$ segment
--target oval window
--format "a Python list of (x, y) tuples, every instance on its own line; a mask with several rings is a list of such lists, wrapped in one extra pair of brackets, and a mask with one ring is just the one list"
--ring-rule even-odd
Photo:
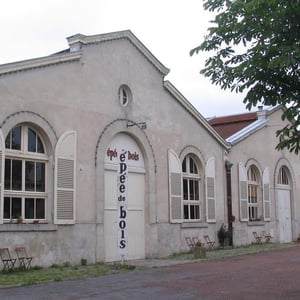
[(132, 95), (130, 90), (128, 86), (126, 85), (122, 85), (119, 90), (119, 99), (121, 106), (125, 107), (126, 106), (128, 105), (129, 101), (131, 101)]

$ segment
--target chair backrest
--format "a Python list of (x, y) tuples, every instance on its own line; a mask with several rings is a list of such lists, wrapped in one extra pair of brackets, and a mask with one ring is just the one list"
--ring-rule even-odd
[(194, 244), (191, 238), (189, 237), (185, 237), (185, 239), (187, 243), (187, 244), (189, 247), (193, 247)]
[(199, 237), (195, 236), (191, 238), (193, 239), (192, 240), (195, 246), (197, 243), (201, 243), (201, 240), (197, 238)]
[(204, 235), (204, 238), (207, 243), (211, 243), (211, 241), (208, 235)]
[(18, 257), (19, 258), (23, 258), (27, 257), (27, 252), (25, 247), (16, 247), (15, 250)]
[(0, 255), (2, 260), (10, 260), (11, 258), (10, 253), (8, 248), (0, 248)]

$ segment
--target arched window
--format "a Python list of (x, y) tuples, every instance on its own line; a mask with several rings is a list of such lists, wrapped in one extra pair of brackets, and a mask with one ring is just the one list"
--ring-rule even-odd
[(254, 221), (259, 219), (259, 174), (257, 168), (253, 165), (251, 165), (248, 170), (247, 172), (248, 186), (248, 213), (249, 221)]
[(44, 143), (37, 131), (26, 124), (18, 125), (10, 130), (5, 140), (5, 163), (4, 186), (4, 199), (3, 216), (5, 221), (21, 218), (27, 221), (38, 219), (39, 220), (44, 220), (46, 215), (46, 171), (48, 158), (45, 149)]
[(193, 156), (189, 154), (184, 159), (182, 163), (183, 190), (183, 211), (185, 220), (200, 220), (201, 218), (200, 192), (200, 176), (199, 167), (196, 161)]

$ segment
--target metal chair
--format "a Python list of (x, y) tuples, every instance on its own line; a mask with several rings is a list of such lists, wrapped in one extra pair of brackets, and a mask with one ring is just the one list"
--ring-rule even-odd
[(8, 248), (0, 248), (0, 255), (3, 265), (3, 271), (10, 271), (14, 270), (16, 259), (11, 257), (10, 252)]
[(204, 235), (204, 237), (208, 250), (214, 250), (215, 241), (212, 241), (208, 235)]
[(257, 232), (253, 232), (253, 235), (255, 239), (255, 241), (257, 244), (261, 244), (262, 242), (262, 236), (257, 234)]
[(20, 268), (27, 269), (29, 269), (31, 266), (31, 260), (32, 262), (33, 257), (27, 255), (27, 252), (25, 247), (16, 247), (15, 249), (18, 259), (20, 266)]

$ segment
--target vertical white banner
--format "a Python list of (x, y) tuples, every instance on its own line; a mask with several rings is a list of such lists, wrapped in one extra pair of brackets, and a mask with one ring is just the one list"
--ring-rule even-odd
[(118, 252), (122, 258), (123, 261), (127, 252), (127, 244), (128, 240), (127, 233), (127, 182), (128, 176), (127, 178), (128, 172), (127, 156), (127, 152), (123, 148), (118, 156), (118, 177), (117, 175), (118, 185), (117, 197), (118, 205), (118, 243), (117, 248), (118, 246)]

